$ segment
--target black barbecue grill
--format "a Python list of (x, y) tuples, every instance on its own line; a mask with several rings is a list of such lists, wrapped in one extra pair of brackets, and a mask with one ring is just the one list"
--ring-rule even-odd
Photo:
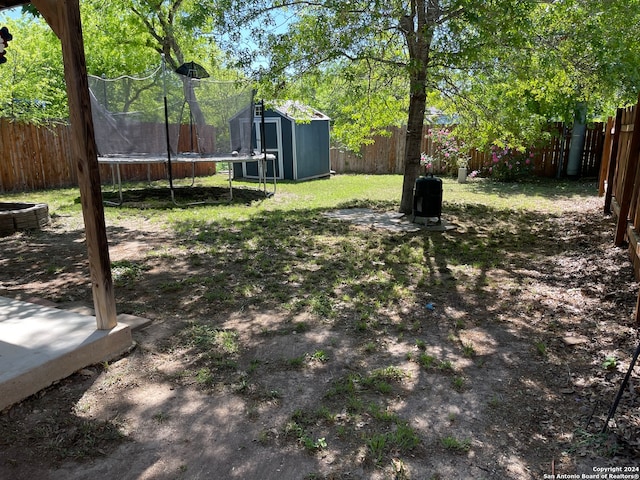
[(437, 218), (436, 224), (441, 224), (442, 200), (443, 188), (441, 178), (434, 177), (432, 173), (425, 177), (419, 177), (415, 182), (413, 202), (413, 222), (418, 217), (425, 218), (424, 223), (433, 223), (429, 220)]

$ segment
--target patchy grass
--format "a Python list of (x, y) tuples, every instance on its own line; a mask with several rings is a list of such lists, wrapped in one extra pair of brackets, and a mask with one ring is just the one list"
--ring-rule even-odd
[[(573, 434), (589, 417), (600, 422), (607, 409), (591, 399), (611, 397), (625, 346), (633, 338), (622, 318), (634, 308), (635, 293), (620, 286), (628, 274), (618, 255), (609, 253), (608, 220), (575, 208), (593, 197), (593, 185), (576, 182), (537, 182), (529, 184), (457, 183), (444, 178), (444, 215), (455, 231), (407, 234), (354, 225), (322, 216), (326, 210), (351, 207), (396, 211), (401, 189), (401, 176), (351, 176), (304, 183), (281, 182), (276, 197), (265, 199), (239, 188), (235, 202), (179, 207), (161, 196), (140, 196), (119, 208), (106, 208), (108, 230), (118, 255), (112, 263), (119, 312), (146, 316), (155, 322), (142, 337), (130, 370), (113, 363), (101, 378), (70, 399), (57, 389), (47, 400), (58, 403), (61, 411), (76, 411), (77, 422), (89, 422), (91, 429), (84, 437), (64, 429), (71, 421), (55, 417), (52, 428), (37, 431), (42, 458), (82, 458), (86, 450), (56, 449), (55, 442), (87, 437), (87, 443), (115, 445), (127, 437), (109, 412), (133, 416), (126, 394), (151, 383), (176, 390), (196, 388), (204, 410), (229, 397), (240, 400), (243, 425), (231, 426), (243, 432), (258, 424), (255, 445), (279, 456), (284, 448), (314, 459), (326, 470), (312, 478), (347, 478), (357, 468), (381, 478), (447, 478), (447, 464), (467, 469), (472, 437), (474, 464), (490, 467), (500, 478), (512, 478), (507, 467), (494, 462), (502, 456), (522, 462), (537, 478), (548, 472), (535, 464), (539, 459), (560, 458), (570, 472), (573, 453), (618, 454), (632, 448), (637, 416), (624, 409), (627, 420), (618, 431), (622, 445), (613, 449), (592, 433)], [(8, 197), (50, 203), (53, 221), (49, 231), (3, 239), (0, 285), (14, 296), (41, 296), (53, 301), (90, 300), (84, 268), (80, 207), (74, 189)], [(147, 405), (153, 428), (181, 423), (181, 413), (165, 404)], [(599, 344), (569, 348), (561, 342), (566, 332), (599, 336)], [(1, 433), (20, 449), (35, 423), (20, 420), (17, 434), (7, 435), (9, 424), (3, 424)], [(224, 178), (198, 179), (198, 196), (224, 188)], [(20, 413), (41, 409), (44, 400), (32, 399)], [(611, 274), (603, 276), (596, 266), (607, 264)], [(179, 200), (187, 201), (189, 189), (178, 191)]]

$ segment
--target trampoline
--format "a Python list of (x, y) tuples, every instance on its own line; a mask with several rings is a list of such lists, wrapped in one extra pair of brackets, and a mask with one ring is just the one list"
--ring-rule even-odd
[[(184, 64), (174, 72), (167, 70), (163, 56), (160, 67), (144, 77), (123, 76), (112, 79), (88, 75), (96, 142), (99, 163), (111, 166), (112, 179), (118, 190), (119, 202), (107, 202), (119, 206), (124, 202), (123, 185), (120, 167), (124, 165), (142, 165), (165, 164), (172, 199), (175, 204), (172, 164), (192, 164), (192, 187), (195, 179), (195, 165), (202, 162), (216, 164), (257, 163), (259, 175), (259, 188), (267, 197), (276, 193), (276, 176), (267, 177), (268, 162), (272, 162), (272, 172), (275, 172), (276, 155), (266, 154), (266, 144), (257, 145), (257, 138), (264, 139), (264, 102), (254, 103), (254, 91), (246, 82), (211, 80), (205, 70), (194, 62)], [(229, 198), (233, 200), (233, 168), (229, 168)], [(256, 135), (260, 128), (261, 136)]]

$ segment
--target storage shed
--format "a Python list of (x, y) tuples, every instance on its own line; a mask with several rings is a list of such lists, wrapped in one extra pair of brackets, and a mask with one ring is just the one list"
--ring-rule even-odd
[[(292, 100), (279, 103), (275, 103), (265, 106), (264, 119), (264, 139), (267, 153), (276, 155), (275, 175), (277, 179), (300, 180), (305, 180), (330, 176), (330, 118), (324, 114), (304, 104)], [(258, 178), (258, 162), (248, 162), (234, 165), (234, 178)], [(257, 148), (261, 151), (263, 142), (259, 120), (260, 115), (255, 115), (254, 132)], [(273, 178), (274, 173), (272, 163), (268, 161), (266, 178)], [(262, 108), (259, 104), (255, 108)]]

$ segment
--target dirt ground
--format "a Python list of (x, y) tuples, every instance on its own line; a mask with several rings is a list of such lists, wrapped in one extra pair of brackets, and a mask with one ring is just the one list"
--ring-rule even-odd
[[(339, 314), (329, 321), (314, 310), (285, 308), (278, 300), (252, 301), (270, 281), (294, 289), (301, 280), (291, 272), (283, 279), (274, 273), (259, 273), (244, 301), (222, 296), (244, 282), (247, 258), (230, 255), (225, 262), (208, 258), (172, 231), (148, 219), (125, 217), (108, 225), (112, 260), (116, 266), (144, 265), (134, 282), (116, 281), (119, 311), (151, 319), (151, 325), (133, 333), (136, 345), (131, 352), (107, 364), (90, 366), (2, 413), (0, 417), (0, 478), (23, 480), (115, 478), (122, 479), (542, 479), (554, 474), (594, 474), (599, 468), (622, 467), (635, 474), (640, 463), (640, 378), (638, 366), (607, 433), (600, 432), (638, 341), (632, 319), (638, 289), (626, 251), (612, 246), (613, 221), (602, 214), (602, 199), (588, 197), (563, 201), (564, 214), (537, 217), (527, 228), (534, 252), (516, 249), (509, 261), (471, 273), (465, 265), (437, 265), (438, 279), (410, 300), (384, 304), (374, 331)], [(90, 304), (83, 233), (76, 219), (57, 215), (43, 232), (0, 239), (0, 295), (22, 299), (43, 298), (66, 307)], [(351, 224), (317, 214), (314, 223), (391, 243), (418, 236), (427, 243), (444, 234), (464, 248), (465, 236), (495, 235), (471, 224), (471, 212), (459, 208), (445, 218), (457, 228), (449, 232), (400, 232)], [(218, 332), (232, 332), (235, 344), (226, 351), (235, 361), (210, 370), (196, 342), (181, 341), (204, 321)], [(398, 373), (384, 390), (367, 390), (364, 379), (391, 366)], [(388, 447), (378, 445), (404, 426), (402, 418), (416, 435)], [(505, 242), (514, 246), (525, 239), (516, 224), (500, 232)], [(224, 284), (213, 296), (206, 283), (192, 281), (201, 273)], [(332, 267), (316, 262), (316, 267), (330, 273)]]

